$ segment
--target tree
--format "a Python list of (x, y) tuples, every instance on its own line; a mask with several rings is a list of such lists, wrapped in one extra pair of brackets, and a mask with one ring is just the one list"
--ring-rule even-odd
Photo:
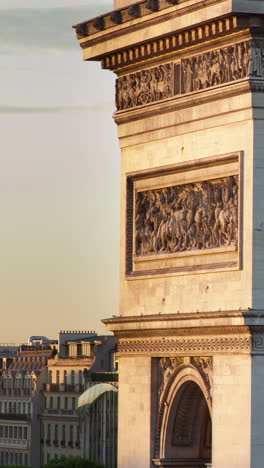
[(44, 468), (105, 468), (102, 464), (80, 457), (60, 457), (62, 458), (52, 460), (46, 464)]

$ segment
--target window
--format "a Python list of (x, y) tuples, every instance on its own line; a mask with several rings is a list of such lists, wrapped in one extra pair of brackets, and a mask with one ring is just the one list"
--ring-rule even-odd
[(18, 438), (21, 439), (22, 439), (22, 427), (18, 427)]
[(73, 442), (73, 425), (70, 425), (70, 437), (69, 438), (70, 442)]
[(13, 426), (9, 426), (9, 438), (11, 438), (12, 440), (13, 436)]
[(23, 402), (23, 414), (26, 414), (26, 404), (27, 403)]
[(58, 424), (55, 424), (54, 437), (57, 442), (58, 440)]
[(8, 426), (5, 426), (4, 429), (5, 438), (8, 438)]
[(63, 423), (62, 428), (62, 441), (66, 442), (65, 441), (66, 435), (65, 426)]
[(23, 430), (23, 439), (27, 439), (27, 427), (24, 427)]
[(0, 426), (0, 438), (3, 438), (3, 426)]
[(13, 436), (16, 440), (17, 438), (17, 427), (14, 427), (14, 436)]
[(49, 374), (49, 382), (51, 385), (52, 381), (52, 372), (50, 369)]
[(74, 385), (75, 381), (75, 374), (73, 370), (71, 372), (71, 385)]
[(68, 410), (68, 397), (65, 397), (64, 402), (65, 402), (65, 406), (64, 404), (66, 410), (67, 408)]
[(52, 410), (53, 406), (53, 398), (51, 395), (50, 400), (50, 407)]
[(60, 373), (58, 369), (56, 372), (56, 384), (59, 384), (60, 382)]
[(79, 384), (82, 384), (82, 372), (80, 369), (79, 374)]
[(59, 395), (57, 398), (57, 409), (60, 409), (61, 399)]
[(75, 409), (76, 401), (75, 397), (73, 397), (72, 400), (72, 409)]
[(31, 405), (29, 401), (28, 403), (28, 415), (32, 414), (31, 413)]
[(18, 406), (18, 414), (22, 413), (21, 412), (21, 404), (19, 401)]

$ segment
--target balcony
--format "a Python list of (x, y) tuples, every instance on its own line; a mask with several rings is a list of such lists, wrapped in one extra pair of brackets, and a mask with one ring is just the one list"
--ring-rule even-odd
[(65, 393), (83, 393), (84, 391), (84, 384), (66, 384), (62, 383), (58, 384), (52, 383), (48, 383), (50, 384), (43, 384), (43, 391), (52, 393), (50, 392), (58, 393), (62, 392)]
[(11, 438), (0, 438), (0, 448), (12, 448), (16, 449), (18, 448), (27, 449), (29, 446), (29, 441), (26, 439), (21, 439), (15, 438), (17, 439)]
[(0, 420), (3, 420), (8, 421), (6, 420), (13, 421), (29, 421), (31, 418), (32, 417), (28, 414), (9, 413), (8, 413), (0, 413)]
[(44, 409), (43, 415), (50, 415), (69, 416), (73, 416), (75, 417), (77, 413), (77, 408), (73, 409), (54, 409), (48, 408), (50, 409)]
[(31, 396), (32, 390), (29, 388), (0, 388), (0, 396), (15, 397), (22, 397)]

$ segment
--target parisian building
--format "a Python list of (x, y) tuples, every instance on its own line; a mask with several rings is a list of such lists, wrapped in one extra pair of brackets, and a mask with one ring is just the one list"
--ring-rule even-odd
[(48, 379), (43, 391), (44, 405), (41, 417), (41, 463), (45, 465), (49, 460), (67, 456), (81, 456), (85, 455), (84, 432), (85, 428), (81, 421), (81, 415), (78, 409), (78, 400), (80, 396), (86, 389), (90, 381), (90, 370), (110, 372), (114, 369), (116, 346), (116, 338), (112, 336), (99, 336), (95, 333), (81, 332), (59, 332), (59, 354), (48, 361), (47, 373)]
[(26, 466), (32, 466), (32, 468), (39, 468), (40, 464), (40, 431), (39, 416), (42, 410), (42, 389), (47, 377), (47, 365), (48, 359), (53, 353), (52, 348), (45, 345), (42, 350), (40, 346), (21, 346), (18, 351), (18, 356), (11, 358), (2, 358), (2, 366), (0, 380), (0, 464)]
[(0, 360), (1, 367), (0, 382), (0, 464), (24, 466), (39, 468), (50, 460), (65, 456), (85, 456), (85, 427), (82, 423), (82, 415), (78, 407), (78, 399), (91, 384), (95, 378), (90, 375), (92, 369), (94, 374), (106, 373), (112, 379), (112, 373), (116, 367), (116, 338), (112, 336), (100, 336), (93, 332), (59, 332), (59, 341), (53, 341), (43, 337), (31, 337), (27, 344), (10, 348), (4, 346)]

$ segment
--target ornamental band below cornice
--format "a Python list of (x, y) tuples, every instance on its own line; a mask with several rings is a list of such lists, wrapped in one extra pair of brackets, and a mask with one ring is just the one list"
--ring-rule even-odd
[[(123, 111), (140, 106), (157, 102), (176, 96), (187, 94), (248, 78), (253, 79), (256, 87), (256, 80), (264, 78), (264, 39), (254, 39), (235, 44), (230, 46), (204, 53), (190, 58), (186, 58), (174, 63), (169, 63), (123, 76), (117, 79), (116, 84), (116, 103), (117, 111)], [(257, 91), (262, 92), (261, 81)]]
[[(203, 337), (195, 338), (190, 337), (186, 338), (175, 338), (140, 340), (120, 340), (118, 347), (118, 354), (146, 354), (159, 355), (171, 353), (175, 355), (176, 353), (185, 355), (211, 353), (249, 353), (251, 350), (251, 337), (248, 335), (240, 336)], [(255, 347), (257, 346), (264, 351), (264, 337), (261, 339), (255, 340)]]

